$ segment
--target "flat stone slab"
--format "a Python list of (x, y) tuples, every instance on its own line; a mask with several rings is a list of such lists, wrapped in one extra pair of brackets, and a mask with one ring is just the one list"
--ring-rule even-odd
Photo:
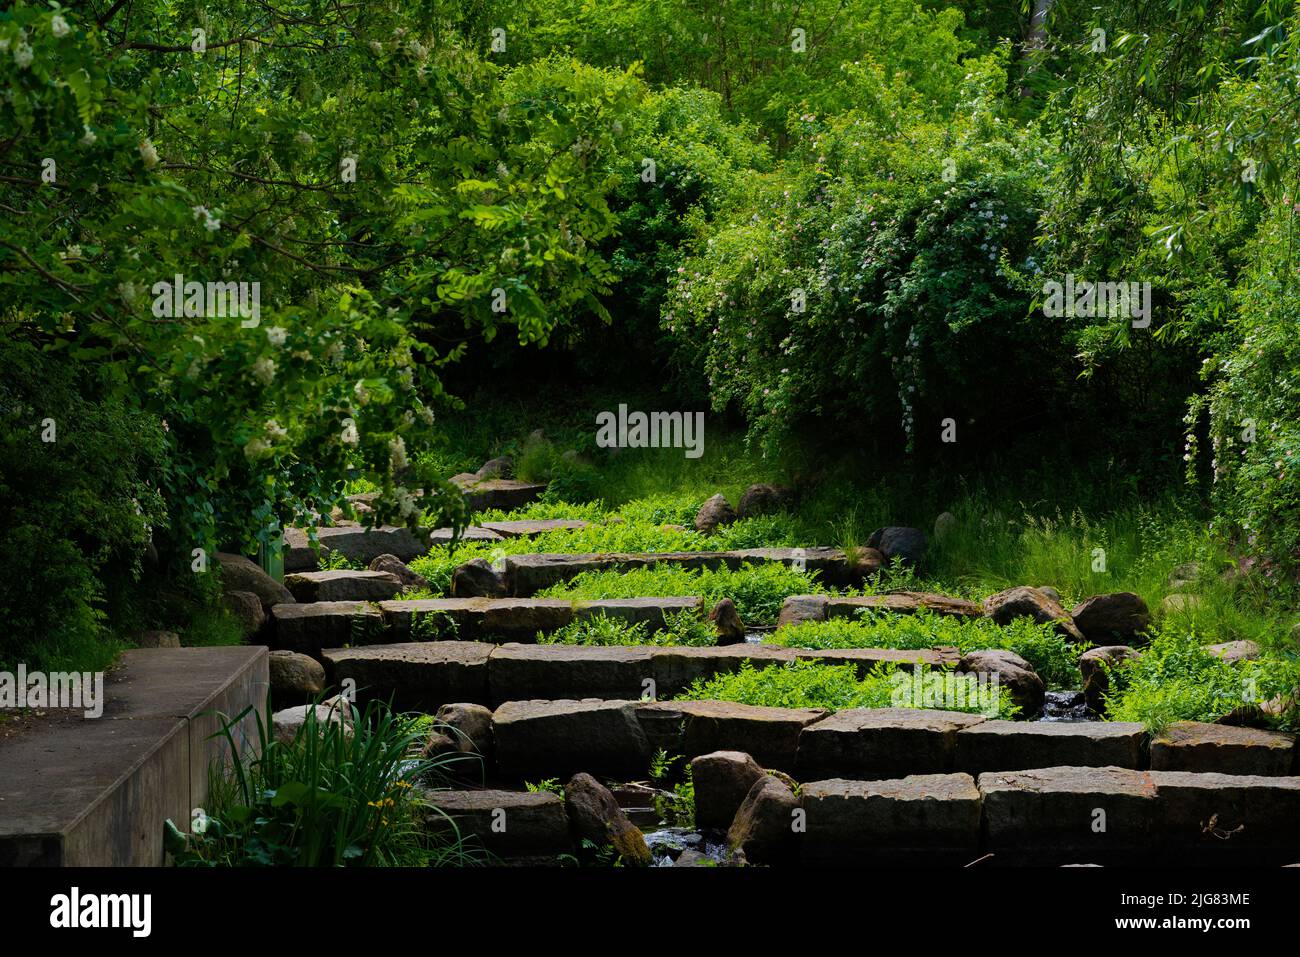
[(546, 489), (546, 485), (517, 480), (497, 479), (478, 479), (474, 477), (465, 477), (455, 481), (465, 495), (467, 507), (472, 512), (496, 509), (508, 511), (524, 506), (538, 499)]
[(978, 603), (932, 593), (902, 592), (888, 595), (858, 596), (796, 595), (785, 598), (778, 621), (778, 625), (791, 625), (809, 621), (822, 621), (836, 617), (856, 617), (863, 609), (899, 614), (914, 614), (922, 609), (935, 614), (969, 618), (983, 617), (983, 607)]
[(870, 596), (830, 596), (826, 606), (827, 617), (856, 617), (861, 610), (879, 611), (897, 614), (914, 614), (922, 610), (935, 614), (967, 618), (983, 617), (983, 608), (979, 603), (937, 594), (917, 592), (904, 592), (893, 594)]
[(549, 857), (572, 851), (572, 843), (563, 798), (548, 791), (524, 792), (503, 790), (453, 791), (445, 790), (422, 791), (422, 797), (431, 806), (423, 824), (428, 831), (441, 836), (456, 832), (466, 840), (467, 850), (481, 848), (501, 859), (515, 861)]
[(798, 740), (798, 774), (802, 777), (835, 775), (868, 778), (888, 778), (914, 774), (947, 773), (953, 771), (957, 732), (983, 723), (985, 719), (980, 715), (961, 712), (914, 708), (866, 708), (841, 711), (804, 729)]
[(576, 699), (593, 698), (624, 700), (639, 698), (654, 688), (653, 648), (644, 646), (594, 646), (519, 644), (512, 643), (499, 646), (491, 655), (488, 667), (491, 703), (495, 705), (506, 701), (534, 699), (542, 695)]
[(534, 553), (506, 556), (504, 576), (509, 594), (523, 597), (570, 580), (585, 572), (641, 569), (669, 565), (690, 570), (724, 568), (737, 569), (746, 564), (782, 563), (818, 572), (828, 584), (848, 584), (849, 570), (844, 553), (837, 549), (822, 547), (804, 548), (770, 548), (727, 551), (696, 551), (629, 553)]
[(443, 642), (414, 642), (353, 648), (336, 648), (323, 651), (323, 659), (332, 685), (340, 687), (345, 680), (353, 682), (357, 701), (362, 703), (371, 699), (391, 700), (393, 707), (401, 711), (420, 711), (433, 714), (443, 703), (486, 703), (488, 699), (489, 656), (495, 645), (466, 641)]
[(1151, 770), (1198, 772), (1217, 772), (1236, 775), (1289, 775), (1294, 767), (1296, 738), (1293, 734), (1241, 727), (1185, 721), (1172, 723), (1152, 738), (1150, 748)]
[(1158, 810), (1154, 825), (1157, 850), (1168, 863), (1255, 865), (1293, 863), (1300, 852), (1300, 776), (1239, 775), (1172, 771), (1151, 771), (1148, 775), (1156, 790)]
[(402, 581), (392, 574), (378, 571), (332, 570), (324, 571), (291, 573), (285, 576), (285, 585), (300, 604), (325, 601), (378, 601), (391, 598), (402, 591)]
[(356, 601), (332, 601), (326, 602), (279, 604), (272, 607), (273, 648), (300, 652), (321, 661), (324, 648), (384, 642), (386, 636), (386, 622), (379, 608), (373, 604)]
[(643, 704), (637, 713), (639, 718), (650, 727), (658, 744), (663, 740), (658, 733), (663, 726), (660, 722), (677, 722), (681, 730), (680, 749), (674, 749), (689, 759), (716, 751), (741, 751), (749, 754), (764, 767), (793, 772), (801, 730), (828, 714), (824, 709), (763, 707), (724, 701), (669, 701)]
[(956, 769), (973, 774), (989, 771), (1010, 771), (1059, 766), (1142, 768), (1146, 732), (1143, 724), (1119, 722), (1034, 722), (990, 720), (962, 730), (956, 737)]
[(431, 546), (447, 546), (453, 543), (474, 542), (498, 542), (503, 540), (503, 536), (488, 528), (480, 526), (469, 526), (463, 529), (459, 538), (455, 537), (453, 528), (447, 527), (433, 529), (429, 534)]
[(800, 841), (803, 863), (857, 865), (863, 862), (917, 864), (968, 863), (979, 857), (982, 797), (973, 778), (965, 774), (932, 774), (877, 781), (833, 779), (805, 783), (800, 790), (801, 805), (806, 815), (806, 832)]
[(533, 537), (549, 532), (563, 530), (579, 530), (587, 527), (589, 522), (581, 520), (515, 520), (511, 521), (484, 522), (481, 527), (502, 538)]
[[(316, 535), (323, 552), (338, 552), (348, 559), (367, 565), (376, 557), (383, 554), (393, 554), (405, 563), (426, 553), (429, 549), (414, 532), (404, 527), (382, 526), (367, 528), (356, 523), (342, 523), (337, 525), (317, 528)], [(286, 572), (312, 570), (319, 567), (315, 553), (308, 543), (308, 536), (306, 530), (290, 528), (285, 531), (286, 555)]]
[[(232, 718), (250, 705), (264, 715), (269, 682), (266, 648), (246, 646), (130, 650), (124, 653), (115, 669), (104, 677), (102, 715), (88, 718), (80, 711), (48, 710), (15, 733), (14, 726), (28, 717), (10, 718), (0, 739), (0, 866), (163, 866), (163, 822), (168, 819), (187, 831), (192, 807), (208, 806), (209, 769), (230, 759), (227, 741), (213, 737), (225, 717)], [(232, 732), (241, 749), (252, 746), (257, 721), (251, 712)]]
[(577, 602), (567, 599), (480, 598), (476, 597), (381, 602), (380, 607), (396, 640), (462, 639), (528, 643), (535, 642), (538, 633), (550, 634), (580, 617), (603, 615), (632, 623), (643, 622), (653, 631), (663, 628), (666, 614), (700, 609), (700, 598), (689, 597), (609, 599)]
[(1156, 787), (1149, 773), (1116, 767), (1091, 768), (1055, 767), (1030, 770), (982, 773), (976, 781), (983, 798), (985, 849), (1004, 863), (1047, 865), (1069, 863), (1140, 863), (1150, 860), (1154, 819), (1157, 814)]
[(652, 754), (649, 741), (636, 716), (638, 701), (619, 701), (536, 700), (505, 702), (493, 713), (493, 733), (498, 770), (506, 777), (533, 781), (551, 777), (566, 778), (579, 771), (628, 779), (646, 776)]
[(853, 665), (859, 677), (864, 677), (882, 665), (890, 664), (909, 670), (920, 664), (936, 668), (958, 665), (961, 657), (955, 648), (945, 649), (890, 649), (874, 648), (818, 649), (792, 648), (800, 660), (814, 660), (833, 665)]

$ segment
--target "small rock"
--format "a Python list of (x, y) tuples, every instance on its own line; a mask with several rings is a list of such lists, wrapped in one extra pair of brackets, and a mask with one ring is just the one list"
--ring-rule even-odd
[(258, 595), (250, 591), (231, 590), (223, 593), (223, 604), (239, 624), (241, 637), (246, 641), (255, 637), (261, 633), (268, 619), (267, 613)]
[(1108, 670), (1113, 670), (1138, 658), (1141, 653), (1126, 645), (1112, 645), (1099, 647), (1090, 649), (1080, 656), (1079, 666), (1083, 681), (1083, 693), (1089, 708), (1094, 712), (1100, 714), (1104, 711), (1105, 697), (1110, 691)]
[(936, 541), (941, 541), (950, 535), (958, 529), (959, 523), (956, 517), (951, 513), (945, 511), (936, 517), (933, 529), (933, 535)]
[(1008, 689), (1014, 702), (1020, 706), (1023, 717), (1031, 717), (1041, 710), (1045, 696), (1045, 684), (1027, 661), (1013, 652), (1003, 649), (984, 649), (970, 652), (962, 658), (958, 670), (963, 672), (986, 673), (997, 675), (1000, 686)]
[(383, 572), (393, 575), (401, 581), (403, 588), (408, 590), (428, 587), (427, 579), (416, 573), (396, 556), (391, 554), (384, 554), (377, 557), (370, 562), (368, 569), (372, 571)]
[(788, 506), (792, 498), (791, 490), (785, 487), (768, 484), (756, 484), (750, 486), (742, 495), (736, 510), (737, 516), (741, 519), (777, 512)]
[(180, 636), (174, 632), (162, 630), (147, 630), (139, 633), (136, 637), (136, 645), (141, 648), (181, 648)]
[(1202, 646), (1207, 652), (1227, 662), (1234, 662), (1258, 658), (1261, 654), (1260, 646), (1256, 642), (1248, 640), (1237, 640), (1227, 642)]
[(513, 473), (513, 460), (508, 455), (489, 459), (474, 475), (479, 479), (502, 478), (510, 478)]
[(716, 862), (705, 854), (695, 849), (687, 848), (681, 852), (673, 863), (674, 867), (716, 867)]
[(454, 597), (479, 597), (498, 598), (507, 596), (507, 588), (502, 577), (486, 559), (476, 558), (456, 568), (452, 574), (451, 585), (451, 592)]
[(646, 866), (652, 863), (652, 856), (641, 831), (633, 825), (610, 791), (588, 773), (580, 773), (573, 776), (565, 787), (565, 806), (573, 835), (578, 841), (587, 840), (599, 846), (611, 846), (627, 864)]
[(1048, 597), (1050, 599), (1058, 604), (1062, 604), (1061, 596), (1058, 590), (1051, 586), (1038, 586), (1038, 590)]
[(436, 721), (448, 728), (449, 737), (454, 738), (458, 750), (467, 753), (478, 753), (486, 758), (492, 755), (492, 713), (490, 709), (482, 705), (470, 703), (454, 703), (441, 706), (435, 715)]
[(1178, 589), (1194, 583), (1200, 576), (1200, 565), (1195, 562), (1181, 564), (1175, 567), (1168, 577), (1168, 582), (1171, 588)]
[(749, 862), (766, 864), (790, 862), (797, 853), (796, 835), (793, 829), (794, 815), (798, 802), (790, 788), (774, 776), (766, 775), (753, 785), (737, 812), (727, 835), (728, 846), (733, 853), (743, 853)]
[(326, 680), (324, 668), (318, 661), (306, 655), (286, 650), (270, 651), (268, 663), (270, 681), (273, 697), (278, 703), (291, 701), (304, 703), (311, 700), (323, 691)]
[(685, 532), (689, 530), (684, 526), (677, 524), (666, 524), (660, 527), (666, 531)]
[(247, 591), (256, 594), (267, 611), (275, 604), (286, 603), (294, 603), (295, 599), (285, 586), (268, 575), (260, 566), (243, 556), (229, 553), (217, 553), (215, 557), (219, 566), (223, 591)]
[(292, 743), (306, 722), (308, 713), (313, 711), (318, 727), (322, 728), (328, 723), (351, 725), (351, 712), (324, 703), (313, 705), (303, 705), (292, 707), (275, 712), (271, 717), (275, 741), (286, 744)]
[(997, 624), (1006, 625), (1018, 617), (1029, 617), (1040, 624), (1055, 623), (1058, 631), (1073, 641), (1083, 643), (1084, 637), (1063, 607), (1039, 589), (1028, 586), (1017, 586), (992, 595), (983, 602), (985, 614)]
[(878, 542), (869, 542), (869, 547), (877, 547), (882, 554), (887, 565), (892, 563), (896, 557), (900, 559), (907, 565), (919, 565), (924, 556), (926, 547), (926, 537), (920, 529), (909, 527), (887, 527), (880, 530)]
[(729, 827), (753, 785), (765, 776), (763, 768), (747, 753), (736, 751), (717, 751), (694, 758), (690, 764), (695, 797), (695, 823), (697, 827), (722, 829)]
[(1144, 600), (1133, 592), (1120, 592), (1093, 596), (1075, 606), (1071, 613), (1075, 625), (1089, 641), (1100, 643), (1117, 641), (1131, 643), (1145, 632), (1150, 622), (1150, 613)]
[(710, 612), (708, 617), (710, 621), (714, 623), (717, 631), (717, 645), (725, 645), (744, 643), (746, 634), (745, 627), (739, 615), (734, 602), (729, 598), (722, 598)]
[(695, 530), (707, 534), (711, 533), (721, 526), (732, 523), (736, 520), (736, 514), (722, 494), (715, 494), (702, 505), (695, 519)]

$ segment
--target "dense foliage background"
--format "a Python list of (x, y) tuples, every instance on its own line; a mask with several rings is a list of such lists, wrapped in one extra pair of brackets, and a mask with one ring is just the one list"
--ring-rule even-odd
[[(1088, 2), (1017, 3), (896, 0), (574, 0), (221, 3), (97, 0), (75, 5), (19, 3), (0, 13), (0, 360), (0, 612), (11, 625), (0, 660), (31, 646), (119, 634), (134, 622), (127, 597), (144, 577), (191, 589), (195, 550), (254, 549), (286, 524), (331, 509), (358, 480), (379, 489), (378, 520), (465, 519), (440, 457), (422, 454), (475, 414), (457, 399), (486, 384), (527, 395), (543, 379), (596, 389), (654, 387), (681, 407), (704, 402), (745, 429), (756, 453), (858, 454), (921, 471), (1016, 458), (1066, 472), (1100, 460), (1146, 481), (1195, 483), (1212, 496), (1227, 534), (1284, 571), (1300, 558), (1300, 317), (1293, 238), (1300, 200), (1293, 154), (1300, 102), (1300, 10), (1291, 2)], [(1070, 273), (1082, 280), (1151, 283), (1151, 326), (1135, 329), (1127, 316), (1045, 317), (1042, 284)], [(176, 278), (260, 284), (260, 322), (207, 314), (156, 316), (154, 284)]]

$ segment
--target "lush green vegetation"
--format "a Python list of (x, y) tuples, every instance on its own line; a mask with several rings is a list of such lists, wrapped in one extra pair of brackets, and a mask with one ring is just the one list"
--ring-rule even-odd
[[(869, 675), (860, 679), (854, 665), (833, 665), (812, 661), (799, 661), (756, 668), (746, 660), (737, 671), (695, 681), (689, 689), (677, 696), (677, 700), (720, 700), (760, 706), (802, 708), (823, 708), (834, 711), (856, 708), (917, 707), (929, 703), (909, 700), (900, 694), (900, 688), (910, 687), (914, 679), (910, 671), (901, 671), (892, 666), (879, 666)], [(933, 704), (935, 708), (985, 713), (993, 717), (1013, 718), (1020, 709), (1011, 703), (1009, 690), (1000, 687), (997, 701), (987, 708), (971, 694), (965, 703), (945, 703), (941, 695)], [(942, 677), (943, 673), (920, 666), (922, 686), (933, 677)]]
[(227, 771), (214, 774), (210, 807), (196, 810), (186, 835), (169, 821), (168, 851), (180, 866), (416, 866), (474, 863), (477, 858), (453, 829), (426, 829), (421, 816), (434, 813), (416, 796), (416, 782), (451, 759), (422, 760), (417, 756), (423, 740), (416, 724), (373, 701), (363, 711), (343, 705), (339, 713), (345, 720), (320, 721), (312, 708), (291, 741), (278, 740), (256, 710), (257, 736), (254, 755), (240, 758), (233, 730), (247, 713), (230, 718), (223, 730), (232, 760)]
[(692, 611), (665, 615), (665, 628), (651, 632), (645, 622), (631, 622), (602, 615), (597, 615), (581, 618), (553, 632), (537, 634), (537, 641), (541, 644), (612, 645), (666, 645), (711, 646), (716, 644), (716, 632), (714, 626)]
[[(459, 561), (517, 551), (629, 551), (823, 544), (859, 548), (877, 526), (958, 519), (920, 568), (887, 581), (977, 598), (1011, 584), (1052, 584), (1068, 603), (1102, 591), (1134, 590), (1154, 608), (1174, 590), (1201, 596), (1195, 613), (1172, 616), (1165, 633), (1256, 640), (1286, 666), (1300, 560), (1300, 313), (1295, 254), (1300, 5), (1053, 0), (1032, 37), (1028, 5), (897, 0), (809, 0), (792, 11), (768, 4), (551, 0), (398, 0), (366, 10), (234, 0), (213, 11), (188, 3), (94, 1), (74, 9), (20, 2), (0, 13), (0, 360), (8, 371), (0, 391), (0, 662), (101, 667), (143, 627), (178, 628), (189, 645), (231, 640), (202, 556), (257, 549), (362, 489), (379, 492), (367, 521), (462, 526), (470, 517), (448, 478), (502, 452), (550, 490), (526, 515), (589, 518), (584, 531), (440, 549), (415, 564), (441, 595)], [(771, 622), (784, 595), (818, 588), (812, 578), (777, 567), (728, 572), (590, 575), (554, 591), (572, 597), (673, 594), (732, 597), (749, 620)], [(705, 454), (597, 447), (592, 415), (618, 407), (708, 410)], [(790, 483), (800, 495), (790, 510), (699, 535), (691, 526), (700, 501), (762, 480)], [(1133, 314), (1085, 308), (1052, 313), (1048, 283), (1149, 283)], [(1065, 652), (1025, 635), (1006, 639), (1066, 683)], [(1195, 581), (1172, 585), (1173, 569), (1196, 563)], [(223, 282), (259, 299), (224, 299)]]

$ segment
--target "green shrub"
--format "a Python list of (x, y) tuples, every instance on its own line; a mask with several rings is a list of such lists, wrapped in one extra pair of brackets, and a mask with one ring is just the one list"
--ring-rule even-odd
[(168, 520), (156, 487), (167, 459), (161, 421), (112, 397), (96, 376), (55, 355), (41, 353), (16, 338), (0, 339), (0, 459), (0, 615), (6, 623), (0, 637), (0, 668), (11, 670), (20, 660), (35, 670), (104, 669), (124, 645), (117, 639), (131, 623), (127, 601), (136, 586), (154, 531), (163, 532)]
[[(1203, 646), (1205, 638), (1195, 632), (1169, 627), (1162, 629), (1137, 660), (1111, 672), (1111, 690), (1105, 711), (1111, 720), (1143, 722), (1154, 732), (1179, 720), (1212, 722), (1239, 708), (1261, 704), (1277, 696), (1291, 697), (1300, 689), (1300, 660), (1293, 654), (1287, 657), (1269, 656), (1257, 659), (1228, 662), (1208, 652)], [(1271, 720), (1274, 725), (1285, 730), (1300, 730), (1300, 714), (1293, 707), (1283, 718)]]

